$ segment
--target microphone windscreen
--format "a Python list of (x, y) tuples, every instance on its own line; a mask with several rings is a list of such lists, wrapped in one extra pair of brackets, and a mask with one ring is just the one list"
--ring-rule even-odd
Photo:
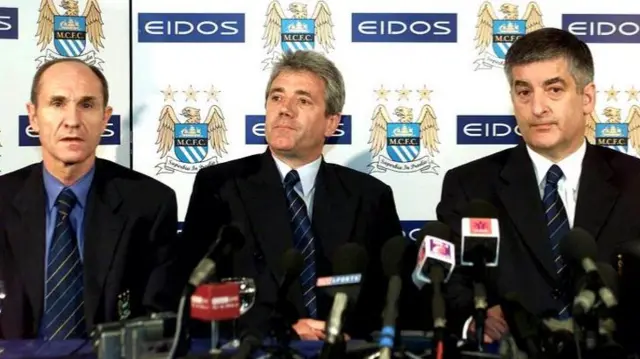
[(603, 262), (597, 262), (596, 264), (598, 272), (599, 273), (604, 285), (610, 289), (614, 296), (618, 297), (619, 293), (619, 286), (618, 275), (616, 271), (613, 266), (607, 263)]
[(484, 200), (476, 199), (472, 199), (469, 203), (465, 209), (464, 213), (464, 217), (471, 218), (498, 218), (498, 210), (490, 203)]
[(400, 235), (391, 238), (384, 243), (381, 253), (381, 260), (384, 273), (387, 277), (398, 275), (402, 270), (402, 263), (408, 243), (408, 239)]
[(294, 277), (298, 277), (301, 273), (303, 269), (304, 263), (304, 259), (301, 252), (294, 248), (290, 248), (285, 251), (282, 257), (282, 263), (281, 261), (282, 270), (290, 276)]
[(368, 263), (368, 256), (366, 251), (362, 246), (355, 243), (347, 243), (338, 248), (338, 249), (334, 255), (332, 261), (332, 265), (333, 275), (340, 275), (362, 273), (366, 270)]
[(593, 237), (584, 229), (576, 227), (571, 230), (560, 242), (559, 247), (561, 255), (567, 260), (579, 262), (584, 258), (588, 258), (595, 260), (598, 252), (597, 245)]
[(451, 234), (450, 227), (443, 223), (439, 221), (431, 221), (427, 222), (420, 232), (417, 243), (418, 247), (422, 244), (422, 242), (426, 236), (430, 236), (442, 239), (448, 241), (450, 240)]

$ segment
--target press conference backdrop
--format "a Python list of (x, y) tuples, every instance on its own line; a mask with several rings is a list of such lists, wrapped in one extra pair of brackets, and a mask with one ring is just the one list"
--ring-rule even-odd
[[(0, 11), (0, 38), (3, 75), (1, 104), (5, 118), (0, 125), (0, 170), (7, 172), (38, 160), (37, 144), (23, 117), (31, 76), (42, 60), (58, 56), (76, 56), (100, 64), (111, 84), (115, 114), (109, 132), (104, 135), (99, 154), (169, 184), (178, 194), (180, 220), (184, 218), (196, 172), (201, 168), (264, 151), (264, 91), (271, 67), (283, 52), (305, 49), (321, 52), (333, 60), (345, 75), (347, 98), (339, 129), (327, 142), (325, 159), (374, 175), (391, 186), (406, 233), (413, 237), (425, 220), (434, 219), (443, 177), (448, 169), (514, 145), (519, 139), (503, 69), (504, 55), (514, 41), (528, 31), (542, 27), (565, 28), (588, 42), (595, 56), (597, 97), (596, 112), (588, 119), (596, 130), (587, 134), (591, 140), (637, 157), (640, 149), (640, 2), (633, 0), (591, 1), (566, 0), (518, 1), (511, 2), (467, 0), (428, 2), (413, 0), (378, 1), (362, 0), (285, 1), (241, 0), (221, 2), (136, 0), (132, 5), (130, 30), (127, 1), (78, 0), (78, 9), (62, 9), (59, 1), (42, 3), (54, 5), (59, 16), (45, 30), (47, 43), (38, 46), (39, 1), (2, 0)], [(132, 71), (129, 75), (129, 29), (132, 33)], [(132, 130), (132, 163), (128, 163), (130, 126)], [(96, 28), (102, 23), (103, 37), (96, 43)], [(127, 115), (132, 108), (132, 124)], [(129, 102), (130, 83), (133, 101)]]

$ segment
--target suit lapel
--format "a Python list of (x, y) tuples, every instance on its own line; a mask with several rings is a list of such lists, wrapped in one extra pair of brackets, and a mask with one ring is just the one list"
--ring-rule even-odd
[(7, 225), (9, 243), (15, 255), (18, 272), (21, 277), (21, 283), (25, 286), (27, 295), (29, 299), (35, 320), (34, 329), (39, 327), (43, 307), (45, 250), (46, 236), (45, 230), (46, 224), (46, 200), (42, 169), (42, 164), (34, 165), (30, 175), (19, 193), (15, 197), (13, 204), (19, 215), (19, 221), (14, 225)]
[(548, 238), (549, 236), (543, 209), (542, 201), (532, 162), (526, 151), (525, 145), (521, 144), (514, 148), (501, 173), (502, 182), (498, 184), (498, 193), (508, 215), (511, 219), (524, 242), (551, 280), (555, 281), (557, 274)]
[(582, 168), (578, 191), (578, 198), (576, 206), (576, 214), (574, 227), (580, 227), (586, 230), (596, 238), (601, 228), (605, 222), (618, 197), (619, 192), (615, 186), (609, 181), (612, 175), (612, 171), (605, 160), (600, 154), (595, 146), (588, 144)]
[(293, 238), (287, 206), (285, 194), (280, 175), (269, 151), (256, 158), (256, 163), (248, 163), (248, 168), (257, 168), (256, 172), (249, 175), (246, 180), (239, 180), (238, 185), (239, 191), (246, 209), (248, 220), (254, 230), (253, 233), (260, 251), (264, 254), (266, 262), (279, 282), (284, 274), (282, 267), (282, 255), (288, 249), (293, 247)]
[[(84, 223), (85, 229), (84, 263), (85, 303), (85, 311), (89, 327), (93, 324), (94, 319), (97, 314), (98, 305), (105, 289), (105, 281), (110, 270), (126, 219), (118, 210), (122, 202), (122, 198), (114, 182), (110, 181), (109, 171), (105, 163), (97, 158), (94, 179), (89, 193)], [(86, 293), (98, 293), (98, 296), (90, 295)]]
[(358, 205), (358, 198), (350, 195), (341, 182), (334, 169), (323, 161), (317, 176), (313, 207), (312, 226), (315, 237), (322, 241), (323, 254), (327, 258), (332, 259), (336, 249), (341, 245), (349, 241), (355, 220), (355, 216)]

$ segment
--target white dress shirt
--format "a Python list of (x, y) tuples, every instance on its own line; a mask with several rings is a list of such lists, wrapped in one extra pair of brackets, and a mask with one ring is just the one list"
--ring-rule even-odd
[[(312, 218), (313, 205), (315, 190), (315, 182), (322, 160), (322, 155), (315, 160), (296, 169), (301, 180), (294, 186), (294, 189), (304, 202), (307, 208), (307, 213), (311, 222)], [(273, 157), (275, 162), (281, 176), (281, 180), (284, 185), (284, 178), (292, 169), (286, 164), (274, 156)]]
[[(566, 211), (570, 228), (572, 228), (574, 224), (578, 194), (579, 179), (581, 174), (582, 164), (586, 151), (586, 139), (579, 149), (559, 162), (555, 164), (559, 166), (563, 173), (563, 177), (558, 181), (558, 192)], [(527, 150), (533, 164), (541, 200), (544, 194), (544, 190), (546, 183), (546, 176), (549, 168), (555, 163), (537, 153), (527, 146)], [(472, 318), (468, 318), (464, 325), (462, 338), (466, 340), (469, 325), (470, 325)]]

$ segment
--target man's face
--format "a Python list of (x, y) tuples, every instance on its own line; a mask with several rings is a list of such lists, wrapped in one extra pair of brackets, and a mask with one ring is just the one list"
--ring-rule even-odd
[(103, 132), (112, 113), (112, 109), (103, 103), (102, 87), (99, 79), (88, 67), (78, 63), (64, 62), (54, 65), (45, 71), (40, 80), (37, 98), (37, 105), (29, 103), (27, 107), (31, 127), (39, 133), (39, 137), (43, 152), (43, 159), (49, 159), (67, 165), (77, 164), (93, 158)]
[(304, 157), (316, 153), (321, 153), (326, 137), (331, 136), (337, 128), (340, 116), (336, 114), (325, 117), (325, 86), (323, 80), (318, 76), (310, 72), (302, 71), (283, 71), (275, 78), (271, 85), (266, 104), (266, 138), (270, 148), (275, 152), (294, 157)]
[(535, 150), (550, 153), (561, 153), (565, 150), (575, 148), (584, 141), (586, 121), (586, 115), (593, 111), (595, 103), (595, 88), (592, 82), (583, 89), (577, 89), (575, 81), (571, 75), (566, 59), (561, 58), (538, 62), (525, 65), (515, 66), (512, 70), (513, 83), (511, 85), (511, 96), (517, 122), (521, 133), (526, 143)]

